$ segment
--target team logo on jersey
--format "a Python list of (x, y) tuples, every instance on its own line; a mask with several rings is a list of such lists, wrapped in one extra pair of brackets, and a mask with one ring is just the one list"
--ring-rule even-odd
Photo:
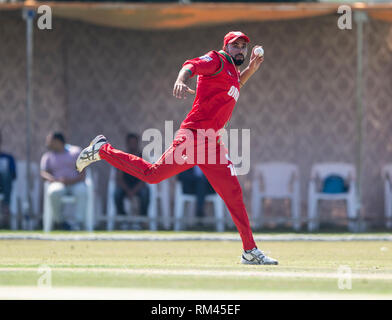
[(231, 87), (227, 94), (235, 99), (235, 101), (237, 101), (239, 97), (239, 91), (235, 86), (231, 86)]
[(199, 59), (204, 61), (209, 62), (213, 60), (210, 56), (206, 55), (199, 57)]

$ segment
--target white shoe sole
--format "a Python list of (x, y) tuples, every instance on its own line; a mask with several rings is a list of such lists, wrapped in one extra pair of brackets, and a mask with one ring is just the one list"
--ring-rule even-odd
[(105, 139), (107, 138), (103, 135), (99, 135), (95, 137), (90, 143), (88, 147), (89, 147), (96, 143), (101, 139), (103, 138)]
[[(100, 160), (100, 159), (89, 161), (91, 162), (82, 163), (82, 165), (80, 165), (80, 158), (88, 148), (97, 143), (99, 140), (103, 139), (107, 140), (106, 139), (103, 135), (98, 135), (90, 142), (89, 146), (83, 149), (79, 155), (76, 162), (76, 168), (79, 173), (83, 171), (85, 167), (86, 167), (92, 163)], [(79, 167), (78, 165), (79, 163)]]
[(242, 264), (251, 265), (278, 265), (278, 261), (277, 261), (273, 263), (260, 263), (256, 261), (249, 261), (243, 258), (241, 258), (241, 262)]

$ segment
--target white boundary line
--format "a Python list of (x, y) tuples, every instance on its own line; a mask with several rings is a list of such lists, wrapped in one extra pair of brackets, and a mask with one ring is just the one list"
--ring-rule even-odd
[[(38, 240), (61, 241), (241, 241), (239, 235), (222, 234), (198, 235), (188, 235), (184, 234), (176, 235), (143, 234), (139, 235), (131, 234), (126, 235), (114, 234), (96, 234), (90, 233), (74, 235), (70, 234), (70, 235), (63, 234), (59, 235), (53, 234), (0, 234), (0, 240)], [(373, 235), (318, 235), (296, 234), (290, 234), (286, 235), (255, 235), (254, 237), (255, 241), (324, 241), (328, 242), (345, 241), (392, 241), (392, 235), (379, 235), (381, 236)]]
[[(271, 278), (288, 278), (305, 279), (312, 278), (337, 279), (342, 276), (338, 273), (328, 272), (292, 272), (264, 270), (260, 269), (259, 271), (251, 270), (209, 270), (187, 269), (176, 269), (172, 270), (168, 269), (137, 269), (115, 268), (74, 268), (54, 267), (50, 269), (53, 272), (90, 273), (108, 273), (119, 274), (142, 275), (154, 275), (177, 276), (188, 276), (221, 277), (232, 277)], [(353, 279), (368, 280), (392, 280), (392, 273), (354, 273), (349, 276)], [(0, 268), (0, 273), (17, 272), (37, 272), (37, 268), (23, 267), (19, 268), (11, 267)]]

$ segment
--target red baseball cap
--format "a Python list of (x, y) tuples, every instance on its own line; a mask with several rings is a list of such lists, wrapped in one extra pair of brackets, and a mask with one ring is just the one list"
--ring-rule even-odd
[(248, 36), (247, 36), (243, 33), (239, 31), (232, 31), (228, 33), (227, 33), (224, 38), (224, 46), (225, 46), (229, 43), (231, 43), (238, 39), (239, 38), (243, 38), (246, 42), (250, 42), (250, 40)]

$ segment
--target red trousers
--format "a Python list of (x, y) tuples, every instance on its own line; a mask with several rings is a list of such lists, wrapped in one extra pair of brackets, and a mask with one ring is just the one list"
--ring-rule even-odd
[(227, 155), (227, 150), (223, 144), (219, 143), (217, 137), (208, 137), (202, 133), (187, 129), (180, 129), (176, 135), (171, 146), (167, 149), (156, 163), (152, 164), (137, 156), (114, 149), (109, 143), (102, 146), (99, 152), (100, 157), (115, 167), (139, 179), (148, 183), (158, 183), (192, 167), (198, 165), (203, 172), (213, 188), (221, 197), (229, 210), (233, 220), (238, 230), (242, 240), (244, 250), (248, 250), (253, 249), (256, 245), (251, 230), (247, 213), (243, 200), (242, 190), (236, 175), (234, 167)]

